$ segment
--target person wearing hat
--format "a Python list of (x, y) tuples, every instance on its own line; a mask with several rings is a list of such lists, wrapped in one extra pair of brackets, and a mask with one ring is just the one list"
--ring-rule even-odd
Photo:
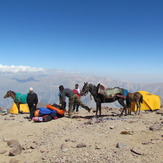
[(27, 102), (30, 112), (30, 113), (29, 119), (33, 120), (32, 119), (34, 116), (34, 111), (36, 110), (38, 101), (38, 97), (36, 93), (34, 92), (32, 86), (29, 90), (29, 92), (27, 96)]
[[(77, 94), (77, 95), (80, 100), (81, 95), (80, 94), (81, 91), (78, 84), (75, 84), (75, 89), (73, 89), (73, 92)], [(73, 106), (73, 111), (77, 110), (76, 111), (77, 113), (79, 109), (79, 105), (76, 103), (74, 103)]]
[(72, 107), (74, 103), (76, 103), (90, 112), (90, 108), (84, 104), (82, 102), (78, 97), (76, 93), (74, 93), (71, 89), (67, 88), (66, 87), (65, 89), (63, 85), (60, 85), (59, 88), (60, 94), (60, 98), (59, 99), (61, 104), (61, 102), (65, 102), (66, 101), (66, 97), (70, 98), (69, 99), (69, 104), (68, 115), (71, 119), (72, 117)]

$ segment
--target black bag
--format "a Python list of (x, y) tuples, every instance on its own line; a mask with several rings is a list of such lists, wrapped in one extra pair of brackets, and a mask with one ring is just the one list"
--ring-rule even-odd
[(52, 116), (50, 115), (46, 115), (42, 116), (43, 118), (43, 122), (51, 121), (52, 120)]

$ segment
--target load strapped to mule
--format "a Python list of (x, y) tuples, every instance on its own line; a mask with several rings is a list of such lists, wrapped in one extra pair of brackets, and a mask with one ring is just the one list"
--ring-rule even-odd
[(28, 94), (26, 94), (16, 93), (15, 98), (15, 102), (20, 102), (24, 104), (28, 103), (27, 102), (27, 98)]
[(128, 92), (127, 90), (123, 88), (123, 89), (119, 87), (110, 88), (106, 88), (101, 84), (99, 84), (98, 87), (98, 93), (102, 95), (106, 98), (113, 98), (115, 96), (120, 96), (124, 98), (127, 96)]

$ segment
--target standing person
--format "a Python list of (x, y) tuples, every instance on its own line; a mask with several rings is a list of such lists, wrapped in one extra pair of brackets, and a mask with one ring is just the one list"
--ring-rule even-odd
[(29, 92), (27, 96), (27, 102), (30, 112), (30, 117), (28, 118), (32, 119), (34, 116), (34, 111), (36, 110), (38, 101), (38, 97), (36, 93), (34, 92), (32, 86), (29, 90)]
[(66, 102), (62, 100), (62, 97), (60, 91), (58, 94), (59, 98), (59, 104), (60, 102), (59, 106), (63, 109), (62, 110), (66, 111)]
[[(80, 96), (81, 91), (78, 84), (75, 84), (75, 89), (73, 89), (73, 92), (76, 93), (76, 94), (80, 100), (81, 94)], [(73, 111), (77, 110), (75, 111), (78, 112), (79, 108), (79, 104), (78, 103), (74, 103), (73, 106)]]
[(66, 101), (66, 97), (70, 98), (69, 99), (69, 105), (68, 114), (71, 119), (72, 117), (72, 107), (74, 103), (80, 104), (79, 105), (87, 110), (89, 111), (87, 112), (90, 112), (90, 108), (84, 104), (82, 102), (78, 97), (72, 90), (68, 88), (64, 88), (64, 86), (62, 85), (59, 86), (60, 96), (60, 101), (61, 99), (63, 103), (64, 100), (64, 102)]

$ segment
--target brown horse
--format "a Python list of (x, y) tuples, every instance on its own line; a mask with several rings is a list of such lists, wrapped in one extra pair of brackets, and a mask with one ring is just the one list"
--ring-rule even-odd
[(139, 104), (143, 103), (143, 96), (138, 92), (134, 92), (136, 93), (128, 93), (128, 95), (126, 97), (126, 106), (128, 110), (128, 114), (132, 115), (131, 114), (131, 104), (132, 102), (136, 103), (137, 109), (135, 113), (136, 115), (138, 111), (138, 114), (140, 114), (140, 111), (141, 105)]
[(14, 101), (17, 106), (19, 114), (20, 112), (20, 104), (21, 104), (27, 103), (27, 95), (29, 94), (24, 94), (24, 95), (20, 93), (16, 93), (13, 91), (10, 90), (5, 94), (4, 98), (6, 98), (11, 97)]

